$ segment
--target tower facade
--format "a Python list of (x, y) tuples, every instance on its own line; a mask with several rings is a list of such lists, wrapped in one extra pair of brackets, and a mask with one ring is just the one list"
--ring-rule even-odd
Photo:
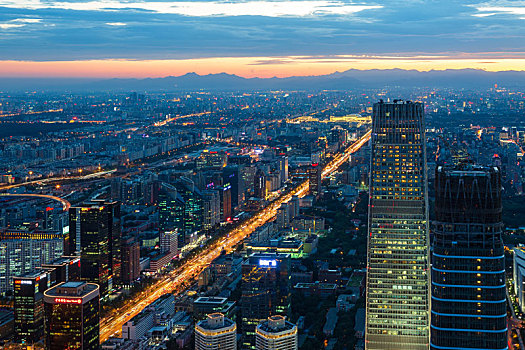
[(253, 253), (242, 265), (242, 293), (240, 302), (242, 319), (243, 348), (248, 349), (255, 349), (255, 331), (258, 324), (272, 315), (280, 315), (287, 316), (290, 310), (290, 273), (291, 267), (289, 254), (267, 253)]
[(96, 284), (81, 282), (66, 282), (51, 288), (44, 292), (45, 328), (45, 348), (51, 350), (75, 349), (92, 350), (100, 349), (99, 333), (99, 288)]
[(195, 350), (237, 350), (237, 332), (236, 323), (229, 319), (224, 317), (224, 315), (220, 313), (212, 313), (207, 316), (207, 319), (198, 322), (195, 327)]
[(256, 329), (256, 350), (298, 350), (298, 336), (297, 327), (293, 324), (285, 320), (285, 317), (278, 315), (268, 317), (268, 320), (261, 322)]
[(393, 103), (382, 102), (374, 104), (373, 115), (369, 213), (368, 257), (367, 262), (368, 271), (367, 282), (365, 347), (369, 350), (377, 349), (384, 350), (421, 350), (429, 348), (429, 256), (428, 211), (425, 136), (423, 108), (421, 103), (397, 101)]
[(432, 272), (431, 349), (507, 349), (507, 326), (504, 247), (502, 240), (503, 224), (501, 220), (502, 207), (501, 198), (501, 177), (499, 169), (495, 167), (486, 168), (467, 164), (462, 164), (456, 167), (437, 167), (436, 172), (436, 223), (433, 230), (434, 234), (432, 262)]

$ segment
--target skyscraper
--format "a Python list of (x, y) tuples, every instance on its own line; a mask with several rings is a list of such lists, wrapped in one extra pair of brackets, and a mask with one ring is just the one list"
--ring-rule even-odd
[(255, 329), (258, 324), (272, 315), (288, 315), (290, 308), (290, 254), (266, 253), (258, 253), (251, 255), (242, 265), (242, 293), (240, 302), (241, 306), (243, 341), (243, 348), (254, 348), (255, 344)]
[[(128, 236), (123, 239), (122, 244), (122, 257), (121, 278), (122, 282), (126, 284), (131, 284), (139, 278), (140, 274), (140, 245), (133, 236)], [(176, 236), (175, 238), (175, 248), (176, 246)]]
[(46, 349), (51, 350), (77, 349), (88, 350), (100, 349), (99, 338), (99, 288), (96, 284), (81, 282), (66, 282), (51, 288), (44, 292), (45, 328), (45, 341)]
[(22, 275), (33, 272), (43, 264), (48, 263), (62, 256), (64, 248), (65, 235), (62, 232), (44, 231), (7, 230), (0, 233), (0, 293), (4, 293), (12, 289), (13, 283), (13, 277)]
[(242, 166), (234, 165), (229, 165), (222, 169), (223, 184), (231, 184), (231, 208), (233, 209), (237, 208), (241, 203), (242, 205), (244, 191), (242, 178), (241, 177)]
[(455, 167), (437, 167), (436, 172), (436, 223), (433, 231), (434, 235), (432, 261), (432, 286), (431, 349), (507, 349), (507, 326), (504, 249), (502, 239), (503, 224), (501, 220), (502, 209), (501, 196), (501, 174), (497, 167), (482, 167), (469, 164), (461, 164)]
[(383, 350), (396, 349), (410, 350), (429, 349), (429, 251), (426, 158), (423, 107), (421, 103), (397, 101), (393, 103), (382, 102), (374, 104), (373, 113), (369, 217), (367, 296), (366, 301), (366, 326), (365, 345), (368, 350), (378, 349)]
[(120, 202), (108, 202), (98, 201), (84, 204), (78, 207), (71, 207), (69, 212), (70, 218), (70, 235), (69, 240), (70, 248), (70, 252), (77, 252), (81, 258), (81, 279), (91, 282), (99, 284), (101, 294), (104, 296), (111, 286), (113, 276), (120, 276), (121, 254), (120, 249), (121, 239), (120, 216)]
[(254, 193), (255, 197), (263, 199), (266, 199), (267, 192), (266, 183), (266, 176), (264, 172), (260, 169), (258, 169), (254, 177)]
[(319, 197), (321, 191), (322, 171), (322, 167), (317, 163), (315, 163), (311, 165), (312, 166), (308, 169), (309, 185), (309, 190), (310, 194), (311, 194), (317, 198)]
[(19, 277), (13, 277), (14, 291), (14, 305), (15, 327), (15, 339), (17, 343), (22, 343), (29, 345), (40, 341), (44, 335), (44, 301), (43, 303), (44, 292), (48, 286), (48, 274), (44, 271), (38, 271)]
[(236, 323), (229, 319), (224, 317), (224, 315), (220, 313), (213, 313), (208, 315), (207, 319), (198, 322), (195, 326), (195, 350), (237, 350), (237, 332)]

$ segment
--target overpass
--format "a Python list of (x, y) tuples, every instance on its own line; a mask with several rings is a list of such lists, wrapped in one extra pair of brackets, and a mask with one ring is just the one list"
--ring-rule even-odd
[(68, 211), (71, 205), (70, 202), (65, 199), (56, 196), (43, 194), (38, 194), (24, 193), (20, 194), (16, 193), (17, 194), (11, 193), (0, 193), (0, 196), (9, 197), (32, 197), (49, 199), (57, 201), (61, 203), (63, 207), (63, 211)]

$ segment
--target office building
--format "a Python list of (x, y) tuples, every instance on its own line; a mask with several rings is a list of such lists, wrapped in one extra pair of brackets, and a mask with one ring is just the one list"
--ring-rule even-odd
[(366, 304), (366, 349), (371, 350), (377, 349), (384, 350), (396, 349), (412, 350), (429, 349), (429, 313), (430, 309), (429, 294), (429, 252), (427, 181), (426, 169), (425, 128), (422, 103), (395, 101), (391, 103), (382, 102), (374, 104), (373, 110), (369, 221), (368, 255), (367, 260), (368, 270)]
[(266, 176), (264, 172), (260, 169), (258, 169), (255, 174), (254, 177), (254, 196), (261, 199), (266, 199), (267, 194), (266, 181)]
[(316, 198), (318, 198), (321, 192), (322, 171), (322, 167), (317, 163), (315, 163), (311, 165), (312, 166), (308, 169), (309, 189), (309, 193), (315, 197)]
[(49, 270), (54, 270), (55, 283), (60, 283), (70, 281), (79, 281), (81, 277), (81, 262), (80, 257), (76, 256), (63, 256), (48, 263), (42, 264), (42, 269)]
[(43, 271), (37, 271), (18, 277), (13, 278), (14, 315), (15, 341), (20, 344), (24, 344), (31, 345), (42, 340), (44, 333), (44, 300), (43, 302), (44, 293), (48, 288), (48, 274)]
[(193, 181), (182, 176), (175, 184), (177, 191), (181, 196), (184, 202), (183, 210), (182, 229), (177, 231), (179, 235), (178, 244), (178, 248), (181, 249), (189, 242), (191, 235), (201, 231), (203, 229), (204, 215), (203, 196), (202, 194), (195, 185)]
[[(121, 277), (122, 283), (126, 284), (130, 284), (136, 281), (140, 276), (140, 246), (134, 237), (128, 236), (123, 239), (122, 246), (122, 254)], [(176, 248), (176, 236), (175, 238), (175, 250)]]
[(439, 166), (436, 170), (436, 203), (435, 207), (436, 219), (434, 231), (432, 262), (432, 286), (431, 349), (507, 349), (507, 314), (504, 247), (502, 240), (503, 224), (501, 220), (502, 209), (501, 196), (501, 174), (497, 167), (482, 167), (469, 164), (461, 164), (455, 167), (447, 167)]
[(13, 289), (13, 277), (20, 276), (33, 272), (44, 264), (48, 263), (62, 256), (65, 237), (63, 233), (51, 231), (39, 231), (7, 230), (0, 233), (0, 293), (3, 294)]
[(243, 181), (241, 175), (242, 170), (242, 166), (236, 165), (229, 165), (222, 169), (223, 184), (231, 184), (231, 208), (234, 209), (241, 205), (244, 199), (244, 190)]
[(103, 297), (111, 289), (113, 281), (113, 277), (117, 278), (120, 277), (121, 254), (120, 247), (121, 241), (120, 214), (120, 202), (111, 202), (95, 201), (76, 207), (71, 207), (69, 211), (70, 221), (70, 234), (69, 239), (70, 251), (80, 255), (81, 259), (81, 279), (90, 282), (100, 285), (100, 292)]
[(226, 185), (221, 186), (218, 190), (220, 198), (220, 220), (224, 222), (231, 220), (232, 214), (232, 208), (231, 199), (232, 201), (231, 185), (228, 183), (224, 184)]
[(195, 350), (237, 350), (237, 332), (236, 323), (226, 317), (220, 313), (213, 313), (208, 315), (206, 319), (197, 323), (195, 327)]
[(293, 324), (285, 320), (285, 317), (278, 315), (269, 317), (266, 321), (261, 322), (256, 329), (256, 350), (298, 350), (298, 336), (297, 327)]
[(513, 251), (513, 269), (514, 289), (514, 293), (517, 298), (521, 312), (525, 312), (525, 247), (516, 247)]
[(210, 314), (216, 313), (220, 313), (229, 318), (235, 319), (235, 315), (236, 309), (234, 301), (228, 301), (228, 299), (223, 297), (207, 297), (203, 296), (199, 297), (193, 301), (193, 314), (194, 320), (199, 321), (204, 319)]
[(121, 247), (120, 247), (122, 240), (121, 215), (120, 211), (121, 209), (121, 203), (117, 201), (96, 200), (92, 200), (92, 202), (104, 207), (108, 225), (110, 258), (109, 263), (110, 271), (114, 282), (120, 283), (121, 273)]
[(202, 192), (203, 196), (203, 229), (208, 232), (212, 231), (217, 228), (220, 224), (221, 220), (221, 205), (220, 196), (218, 190), (210, 189)]
[(291, 289), (290, 278), (291, 274), (290, 267), (290, 254), (266, 253), (256, 253), (249, 256), (247, 260), (243, 262), (242, 266), (241, 297), (240, 303), (242, 320), (243, 348), (254, 348), (255, 344), (255, 329), (260, 322), (266, 320), (269, 316), (276, 315), (280, 315), (287, 316), (290, 310), (290, 297)]
[(79, 349), (86, 350), (94, 350), (100, 348), (99, 334), (99, 286), (93, 283), (79, 282), (66, 282), (51, 288), (44, 292), (45, 330), (45, 347), (49, 350)]
[(288, 181), (289, 173), (289, 164), (288, 157), (284, 156), (280, 158), (279, 159), (279, 169), (281, 176), (281, 184), (284, 185), (284, 183)]

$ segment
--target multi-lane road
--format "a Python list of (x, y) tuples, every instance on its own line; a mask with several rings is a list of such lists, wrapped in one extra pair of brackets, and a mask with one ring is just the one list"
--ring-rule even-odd
[(71, 205), (70, 202), (63, 198), (57, 197), (57, 196), (42, 194), (16, 194), (4, 193), (0, 193), (0, 196), (17, 197), (33, 197), (49, 199), (57, 201), (61, 203), (64, 211), (68, 211)]
[[(303, 196), (307, 194), (308, 188), (308, 181), (302, 183), (289, 192), (280, 196), (266, 207), (250, 218), (240, 226), (233, 229), (219, 240), (209, 245), (201, 252), (189, 260), (182, 266), (164, 275), (155, 283), (139, 295), (128, 301), (122, 308), (115, 310), (100, 321), (100, 341), (103, 342), (113, 335), (120, 333), (123, 324), (139, 313), (148, 305), (165, 293), (172, 293), (177, 294), (183, 292), (213, 260), (217, 258), (223, 250), (230, 252), (251, 233), (274, 217), (282, 203), (289, 201), (294, 195)], [(323, 170), (323, 177), (328, 176), (343, 164), (349, 157), (353, 153), (360, 149), (370, 138), (371, 133), (367, 132), (342, 153), (337, 155)]]
[(5, 185), (0, 186), (0, 191), (29, 185), (46, 184), (62, 181), (77, 180), (77, 181), (90, 179), (107, 175), (116, 172), (116, 168), (111, 170), (106, 170), (98, 171), (85, 175), (51, 177), (33, 180), (21, 183)]

